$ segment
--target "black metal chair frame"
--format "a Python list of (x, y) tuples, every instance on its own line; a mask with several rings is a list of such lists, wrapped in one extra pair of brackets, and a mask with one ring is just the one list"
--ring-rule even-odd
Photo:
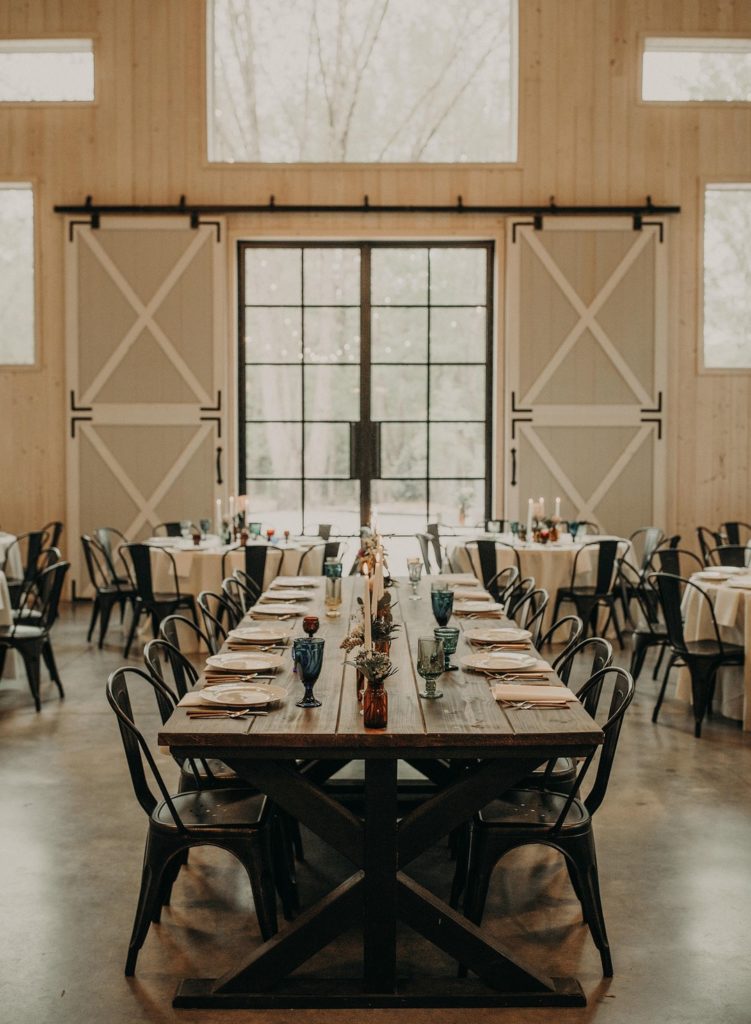
[[(474, 821), (471, 848), (467, 862), (467, 852), (463, 850), (457, 860), (457, 876), (465, 870), (467, 879), (464, 912), (478, 927), (481, 923), (492, 871), (499, 860), (512, 849), (531, 844), (542, 844), (558, 850), (564, 857), (575, 892), (582, 906), (583, 915), (601, 956), (603, 975), (612, 977), (613, 967), (600, 894), (592, 821), (606, 794), (624, 715), (634, 696), (634, 682), (624, 669), (609, 667), (593, 675), (581, 692), (583, 698), (592, 690), (601, 691), (606, 680), (613, 678), (613, 689), (607, 719), (603, 725), (604, 739), (592, 786), (586, 797), (580, 798), (581, 787), (595, 756), (594, 751), (581, 762), (574, 785), (568, 794), (544, 789), (513, 789), (503, 794), (499, 817), (492, 818), (497, 803), (491, 804), (477, 815)], [(461, 887), (455, 884), (452, 895), (457, 901)], [(535, 812), (538, 820), (531, 820)]]
[(543, 617), (549, 601), (549, 594), (543, 587), (531, 591), (515, 604), (513, 613), (508, 613), (510, 618), (522, 628), (530, 630), (534, 647), (539, 648), (539, 640)]
[(568, 636), (566, 637), (564, 649), (556, 656), (556, 661), (562, 660), (569, 651), (577, 644), (583, 633), (584, 623), (579, 616), (570, 614), (554, 622), (546, 632), (539, 640), (538, 649), (542, 650), (546, 645), (552, 645), (558, 632), (568, 628)]
[[(169, 904), (172, 888), (188, 850), (197, 845), (212, 845), (230, 852), (243, 864), (250, 881), (259, 925), (263, 939), (267, 940), (277, 932), (271, 821), (266, 797), (241, 789), (202, 789), (170, 795), (149, 747), (134, 720), (128, 687), (136, 680), (149, 686), (165, 700), (171, 700), (168, 691), (144, 670), (128, 667), (116, 670), (107, 681), (107, 698), (117, 718), (136, 797), (149, 820), (139, 898), (125, 966), (126, 977), (134, 974), (138, 955), (151, 923), (160, 921), (162, 906)], [(151, 791), (145, 764), (156, 785), (160, 798)]]
[(87, 637), (87, 643), (91, 641), (96, 624), (99, 619), (99, 629), (98, 648), (102, 649), (109, 624), (112, 608), (118, 606), (121, 612), (121, 622), (123, 621), (125, 608), (130, 603), (133, 607), (134, 615), (136, 592), (132, 586), (122, 584), (112, 577), (106, 553), (100, 544), (93, 538), (87, 535), (81, 535), (81, 541), (90, 582), (94, 592), (92, 611)]
[[(174, 613), (181, 608), (187, 608), (196, 619), (196, 607), (193, 595), (181, 593), (175, 560), (172, 554), (161, 547), (135, 543), (121, 546), (120, 553), (132, 572), (135, 586), (134, 615), (124, 649), (124, 658), (128, 656), (142, 616), (150, 615), (154, 637), (158, 635), (160, 622), (166, 616)], [(174, 588), (174, 592), (154, 592), (151, 557), (169, 560)]]
[(751, 554), (751, 550), (744, 545), (736, 544), (726, 544), (708, 550), (708, 564), (743, 568), (748, 567)]
[(751, 538), (751, 524), (741, 521), (729, 521), (721, 524), (719, 532), (725, 536), (727, 544), (736, 545), (742, 545), (745, 543), (741, 539), (741, 530), (746, 531), (746, 542)]
[[(615, 561), (620, 558), (619, 546), (626, 546), (627, 542), (617, 539), (601, 539), (582, 545), (576, 553), (572, 567), (571, 579), (568, 586), (559, 588), (555, 601), (553, 617), (557, 618), (560, 607), (564, 602), (575, 604), (578, 615), (585, 621), (585, 628), (592, 631), (592, 636), (597, 633), (597, 616), (600, 608), (607, 608), (608, 616), (603, 632), (606, 632), (612, 620), (621, 649), (624, 645), (616, 610), (618, 572)], [(595, 583), (590, 585), (576, 583), (580, 558), (590, 557), (590, 550), (596, 546), (598, 550)]]
[[(711, 599), (702, 588), (690, 580), (667, 573), (654, 573), (648, 577), (649, 581), (658, 591), (671, 650), (690, 671), (695, 726), (694, 731), (695, 737), (700, 738), (703, 719), (711, 709), (711, 703), (714, 692), (717, 670), (724, 665), (743, 665), (745, 654), (742, 646), (728, 643), (722, 639)], [(715, 639), (692, 641), (685, 641), (681, 605), (687, 588), (693, 588), (707, 605)], [(652, 716), (653, 723), (657, 720), (666, 690), (668, 677), (666, 672)]]

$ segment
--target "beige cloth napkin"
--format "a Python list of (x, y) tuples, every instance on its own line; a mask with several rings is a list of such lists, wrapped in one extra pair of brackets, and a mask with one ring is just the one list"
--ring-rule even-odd
[(527, 701), (534, 704), (544, 704), (550, 706), (564, 706), (577, 701), (576, 695), (566, 687), (511, 683), (496, 683), (491, 686), (494, 699), (500, 701)]

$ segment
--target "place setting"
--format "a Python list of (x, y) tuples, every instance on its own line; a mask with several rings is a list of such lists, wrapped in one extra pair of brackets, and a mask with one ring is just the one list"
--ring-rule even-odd
[(536, 681), (547, 682), (554, 677), (553, 669), (536, 655), (515, 651), (492, 650), (471, 653), (462, 657), (460, 661), (461, 670), (482, 674), (497, 679), (523, 678), (527, 681)]
[(271, 682), (285, 660), (281, 654), (265, 651), (249, 651), (245, 652), (224, 652), (209, 656), (206, 661), (202, 688), (191, 691), (180, 700), (179, 706), (185, 709), (189, 718), (237, 718), (267, 714), (270, 708), (279, 703), (287, 693), (285, 688)]
[(475, 627), (463, 630), (464, 639), (473, 646), (482, 647), (488, 650), (529, 650), (531, 645), (531, 634), (530, 630), (514, 626), (500, 626), (496, 627)]

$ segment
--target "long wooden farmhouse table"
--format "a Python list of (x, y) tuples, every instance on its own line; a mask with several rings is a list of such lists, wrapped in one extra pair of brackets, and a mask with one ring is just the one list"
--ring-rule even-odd
[[(408, 874), (411, 862), (497, 796), (553, 756), (584, 756), (603, 740), (601, 731), (580, 705), (542, 710), (503, 708), (493, 700), (487, 680), (477, 673), (454, 672), (438, 678), (445, 697), (426, 702), (417, 695), (423, 683), (415, 670), (417, 638), (433, 632), (429, 578), (421, 582), (420, 601), (411, 601), (407, 584), (393, 590), (400, 597), (393, 617), (403, 625), (390, 653), (399, 673), (388, 680), (389, 706), (388, 728), (379, 731), (365, 730), (357, 699), (355, 676), (338, 645), (347, 630), (361, 580), (346, 579), (341, 618), (326, 619), (321, 586), (309, 605), (319, 616), (326, 643), (324, 667), (314, 693), (323, 706), (305, 711), (295, 706), (303, 690), (289, 663), (274, 680), (287, 688), (288, 698), (268, 716), (254, 719), (190, 720), (179, 707), (159, 733), (159, 742), (181, 757), (218, 757), (352, 863), (351, 876), (285, 926), (272, 939), (253, 949), (223, 977), (184, 980), (172, 1004), (177, 1007), (275, 1008), (294, 1007), (499, 1006), (586, 1005), (577, 979), (548, 977), (537, 967), (523, 962)], [(471, 970), (469, 977), (400, 977), (396, 940), (400, 920)], [(295, 969), (352, 926), (361, 928), (363, 943), (362, 978), (355, 980), (330, 977), (314, 981), (291, 976)], [(324, 781), (347, 760), (364, 760), (363, 814), (355, 813), (324, 788)], [(406, 812), (398, 806), (397, 765), (401, 759), (422, 768), (434, 785), (425, 800)], [(454, 661), (470, 650), (462, 636)], [(302, 635), (299, 618), (291, 623), (293, 635)]]

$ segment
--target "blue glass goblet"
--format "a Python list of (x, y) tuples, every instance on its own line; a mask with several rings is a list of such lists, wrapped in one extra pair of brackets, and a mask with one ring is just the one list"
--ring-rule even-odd
[(434, 636), (443, 642), (445, 658), (444, 669), (445, 672), (454, 671), (458, 671), (458, 666), (451, 664), (450, 657), (457, 649), (460, 631), (457, 627), (434, 627)]
[(575, 541), (580, 525), (579, 521), (569, 521), (569, 532), (571, 536), (573, 541)]
[(306, 638), (293, 639), (293, 658), (297, 672), (305, 688), (304, 697), (295, 705), (302, 708), (313, 708), (321, 706), (321, 702), (313, 697), (313, 687), (319, 676), (322, 666), (325, 640), (321, 638)]
[(324, 568), (324, 575), (328, 578), (342, 578), (342, 564), (339, 560), (332, 558), (325, 559)]
[(453, 591), (446, 589), (431, 589), (431, 599), (433, 614), (439, 626), (443, 627), (447, 625), (452, 613), (454, 596)]

